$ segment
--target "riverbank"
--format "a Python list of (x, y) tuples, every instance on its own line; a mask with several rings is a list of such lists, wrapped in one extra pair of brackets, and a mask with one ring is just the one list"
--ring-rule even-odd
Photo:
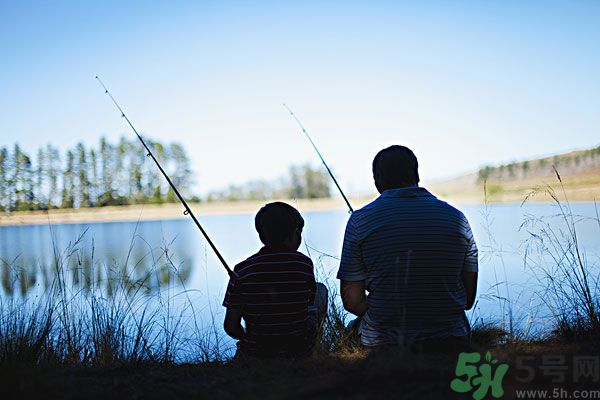
[[(141, 221), (189, 218), (183, 214), (184, 209), (182, 205), (178, 203), (151, 205), (109, 206), (105, 207), (72, 209), (56, 209), (45, 211), (27, 211), (7, 213), (0, 213), (0, 226), (47, 224), (82, 223), (129, 221)], [(266, 201), (235, 201), (237, 202), (203, 203), (189, 203), (190, 207), (196, 216), (244, 214), (257, 212)], [(345, 210), (346, 206), (342, 199), (335, 197), (322, 199), (302, 199), (296, 200), (284, 199), (280, 200), (292, 204), (302, 212), (322, 211)], [(372, 199), (362, 199), (352, 198), (351, 203), (359, 207), (367, 203)]]
[[(24, 211), (8, 213), (0, 213), (0, 226), (17, 226), (21, 225), (87, 223), (131, 221), (144, 221), (189, 218), (183, 214), (184, 209), (182, 205), (178, 203), (156, 205), (150, 204), (71, 209), (54, 209), (46, 211)], [(189, 203), (195, 216), (229, 215), (255, 213), (268, 201), (237, 201), (233, 202), (219, 202)], [(279, 199), (291, 204), (303, 212), (309, 212), (347, 210), (347, 206), (342, 199), (338, 197), (319, 199)], [(485, 199), (482, 191), (468, 190), (447, 195), (442, 189), (432, 185), (431, 191), (441, 199), (456, 205), (484, 204)], [(488, 196), (488, 203), (500, 204), (521, 203), (532, 190), (522, 189), (518, 191), (507, 193), (494, 193)], [(580, 192), (568, 191), (566, 194), (570, 201), (592, 202), (600, 196), (594, 197), (594, 192), (589, 190)], [(350, 201), (355, 210), (367, 204), (376, 197), (351, 198)], [(553, 201), (550, 197), (542, 191), (527, 201), (545, 203)]]
[[(557, 386), (571, 394), (576, 390), (595, 390), (594, 376), (574, 380), (574, 359), (593, 356), (589, 348), (548, 339), (540, 342), (521, 342), (498, 345), (487, 345), (472, 349), (484, 357), (488, 350), (497, 363), (491, 363), (491, 379), (500, 364), (508, 365), (507, 374), (494, 382), (482, 381), (466, 393), (455, 393), (449, 383), (456, 378), (457, 356), (448, 354), (412, 354), (393, 349), (382, 351), (358, 350), (315, 355), (299, 360), (234, 361), (191, 364), (162, 364), (116, 365), (108, 367), (56, 366), (49, 365), (24, 368), (2, 366), (0, 379), (0, 392), (3, 398), (87, 399), (104, 398), (145, 398), (152, 399), (169, 398), (268, 399), (329, 399), (333, 398), (356, 399), (378, 399), (401, 398), (435, 399), (472, 398), (473, 391), (481, 386), (487, 394), (486, 398), (491, 398), (492, 383), (503, 390), (502, 398), (532, 398), (516, 394), (526, 390), (548, 390), (549, 394)], [(565, 362), (551, 375), (547, 369), (557, 365), (544, 361), (549, 355)], [(554, 376), (565, 377), (561, 383), (553, 382)], [(461, 381), (467, 378), (460, 375)]]

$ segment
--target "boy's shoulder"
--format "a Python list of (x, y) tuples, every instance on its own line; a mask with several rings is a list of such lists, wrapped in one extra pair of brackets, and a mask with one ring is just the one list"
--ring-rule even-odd
[(250, 270), (254, 267), (259, 267), (267, 265), (297, 263), (306, 267), (314, 268), (312, 261), (309, 257), (298, 251), (281, 250), (275, 251), (267, 251), (263, 248), (258, 252), (252, 255), (245, 260), (240, 262), (234, 267), (234, 271), (238, 273)]

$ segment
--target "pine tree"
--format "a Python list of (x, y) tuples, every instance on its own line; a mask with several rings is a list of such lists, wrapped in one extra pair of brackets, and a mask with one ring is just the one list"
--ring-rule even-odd
[(9, 158), (8, 151), (4, 146), (0, 150), (0, 211), (9, 211), (9, 207), (7, 199), (7, 192), (9, 189), (9, 181), (8, 177), (9, 169), (8, 164)]
[(37, 209), (48, 209), (48, 202), (45, 195), (44, 187), (46, 179), (46, 156), (44, 152), (44, 147), (39, 147), (37, 154), (37, 165), (35, 169), (35, 189), (34, 193), (35, 197), (35, 204)]
[(90, 186), (90, 206), (97, 206), (99, 201), (99, 193), (98, 189), (99, 185), (98, 164), (97, 155), (95, 149), (92, 148), (90, 151), (91, 177)]
[(189, 185), (191, 184), (191, 171), (190, 162), (184, 149), (179, 143), (174, 143), (169, 146), (169, 157), (172, 165), (171, 174), (171, 179), (182, 195), (187, 195)]
[(77, 170), (77, 183), (79, 188), (76, 192), (78, 193), (77, 198), (77, 207), (90, 207), (90, 182), (88, 178), (89, 175), (88, 170), (89, 167), (87, 162), (86, 151), (85, 146), (81, 142), (77, 144), (76, 149), (78, 155)]
[(68, 150), (66, 154), (66, 167), (63, 173), (63, 183), (61, 208), (74, 208), (74, 181), (73, 177), (74, 169), (74, 155), (72, 151)]
[(114, 175), (112, 166), (113, 158), (113, 146), (107, 142), (106, 138), (102, 137), (100, 140), (100, 156), (102, 180), (101, 187), (101, 194), (102, 200), (100, 201), (100, 205), (112, 205), (114, 200), (113, 196), (114, 186)]
[(20, 173), (19, 178), (18, 200), (17, 211), (31, 210), (35, 208), (35, 198), (34, 189), (35, 185), (31, 159), (25, 152), (21, 152), (17, 162), (19, 166)]
[(47, 194), (48, 208), (57, 207), (61, 206), (58, 190), (60, 167), (60, 153), (56, 148), (49, 144), (46, 147), (46, 174), (48, 182), (47, 189)]

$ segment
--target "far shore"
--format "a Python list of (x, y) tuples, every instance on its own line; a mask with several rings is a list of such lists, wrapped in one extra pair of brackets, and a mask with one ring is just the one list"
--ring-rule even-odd
[[(0, 213), (0, 226), (16, 226), (25, 225), (114, 222), (133, 221), (145, 221), (190, 218), (183, 214), (184, 208), (180, 203), (157, 204), (97, 207), (74, 209), (53, 209), (46, 211), (23, 211), (7, 213)], [(270, 200), (188, 203), (196, 217), (220, 215), (229, 215), (255, 213), (268, 201), (286, 201), (302, 212), (315, 212), (324, 211), (347, 210), (347, 206), (338, 195), (330, 198), (316, 199), (274, 199)], [(434, 187), (432, 193), (441, 199), (455, 205), (476, 205), (484, 203), (483, 193), (467, 190), (459, 194), (447, 194), (442, 190), (436, 191)], [(488, 198), (488, 202), (496, 204), (520, 204), (527, 193), (505, 193)], [(354, 208), (358, 209), (373, 200), (376, 196), (370, 197), (352, 198), (348, 199)], [(594, 198), (587, 193), (582, 196), (570, 191), (569, 200), (575, 202), (594, 202)], [(546, 203), (552, 201), (549, 197), (541, 195), (528, 200), (537, 203)]]
[[(0, 226), (9, 226), (47, 224), (89, 223), (100, 222), (140, 221), (190, 218), (183, 214), (184, 208), (180, 203), (156, 204), (98, 207), (74, 209), (53, 209), (46, 211), (24, 211), (8, 213), (0, 213)], [(197, 217), (217, 215), (228, 215), (256, 213), (266, 201), (234, 201), (232, 202), (223, 202), (189, 203), (191, 209)], [(335, 198), (327, 198), (323, 199), (280, 199), (291, 204), (302, 212), (345, 210), (346, 206), (342, 199)], [(358, 207), (368, 203), (371, 199), (351, 199), (350, 201)]]

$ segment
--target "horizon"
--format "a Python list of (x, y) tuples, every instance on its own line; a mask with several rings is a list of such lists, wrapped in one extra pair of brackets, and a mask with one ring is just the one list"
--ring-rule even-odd
[(416, 4), (381, 1), (366, 5), (348, 2), (281, 4), (266, 1), (252, 4), (191, 2), (154, 5), (110, 2), (92, 5), (66, 1), (50, 4), (24, 3), (0, 5), (0, 47), (7, 58), (0, 70), (5, 79), (0, 107), (1, 146), (10, 146), (16, 141), (31, 155), (49, 140), (63, 151), (80, 141), (89, 146), (105, 135), (110, 141), (132, 134), (93, 77), (99, 74), (140, 133), (164, 143), (178, 142), (185, 146), (197, 177), (193, 191), (202, 194), (252, 180), (274, 180), (292, 165), (321, 163), (281, 103), (287, 103), (306, 127), (346, 192), (360, 194), (373, 192), (370, 165), (375, 152), (391, 144), (405, 144), (419, 157), (423, 182), (433, 182), (471, 173), (486, 165), (496, 165), (598, 146), (600, 70), (600, 27), (595, 23), (600, 15), (600, 3), (518, 2), (474, 4), (433, 1)]

